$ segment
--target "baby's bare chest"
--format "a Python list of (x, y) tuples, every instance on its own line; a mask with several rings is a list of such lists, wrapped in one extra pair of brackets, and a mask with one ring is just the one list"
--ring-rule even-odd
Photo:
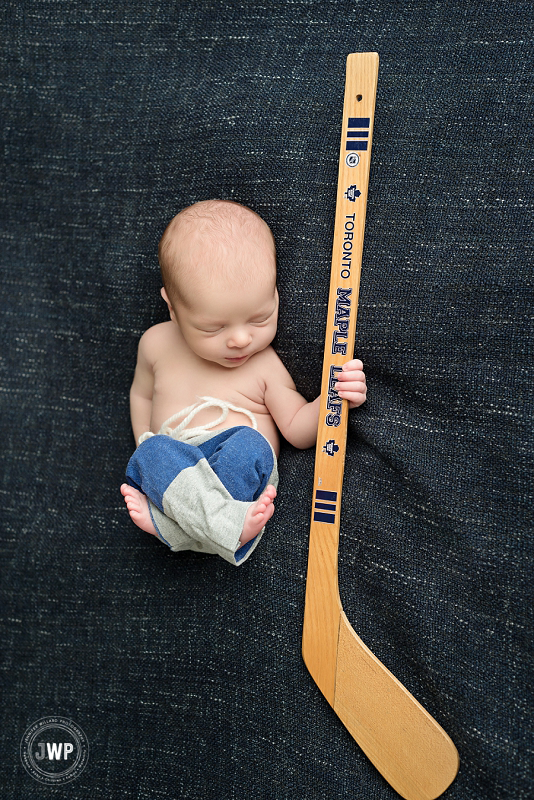
[(199, 363), (192, 359), (169, 355), (157, 361), (154, 370), (154, 384), (155, 394), (164, 401), (167, 397), (173, 399), (193, 400), (200, 394), (207, 394), (231, 401), (230, 396), (245, 398), (254, 403), (263, 404), (265, 383), (253, 359), (240, 367), (226, 368), (207, 362)]
[[(252, 358), (245, 364), (237, 368), (229, 369), (207, 362), (199, 364), (197, 360), (180, 353), (176, 355), (167, 354), (154, 364), (154, 388), (152, 408), (151, 430), (157, 432), (165, 421), (183, 409), (193, 404), (201, 397), (206, 396), (213, 397), (246, 409), (256, 416), (259, 429), (271, 439), (271, 429), (274, 425), (265, 404), (265, 382), (261, 373), (261, 359)], [(207, 425), (220, 415), (220, 409), (210, 408), (201, 412), (191, 421), (190, 426)], [(221, 428), (235, 425), (250, 424), (244, 415), (231, 411)]]

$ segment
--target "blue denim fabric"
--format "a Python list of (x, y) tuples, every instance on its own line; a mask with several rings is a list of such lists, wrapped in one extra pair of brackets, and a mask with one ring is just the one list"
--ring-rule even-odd
[[(150, 507), (150, 514), (159, 538), (175, 552), (189, 549), (210, 551), (206, 546), (220, 555), (234, 565), (243, 563), (244, 556), (251, 551), (253, 542), (260, 543), (257, 536), (238, 548), (247, 504), (258, 498), (269, 482), (278, 483), (275, 454), (266, 438), (256, 430), (246, 426), (235, 426), (220, 432), (212, 431), (209, 439), (195, 444), (175, 439), (168, 435), (153, 435), (139, 445), (129, 460), (126, 470), (126, 482), (144, 493), (154, 505)], [(156, 518), (154, 506), (164, 515), (163, 523), (171, 528), (161, 527), (162, 520)]]
[[(157, 242), (171, 215), (194, 200), (217, 196), (242, 201), (263, 215), (277, 238), (281, 308), (276, 348), (302, 393), (310, 400), (319, 393), (346, 55), (353, 51), (377, 50), (381, 57), (356, 348), (366, 366), (370, 399), (351, 414), (343, 502), (339, 574), (343, 606), (356, 632), (453, 737), (461, 757), (461, 771), (446, 796), (452, 800), (526, 800), (534, 795), (532, 747), (532, 238), (532, 4), (527, 2), (339, 0), (139, 2), (123, 5), (94, 0), (11, 0), (3, 5), (1, 64), (3, 152), (0, 228), (2, 329), (0, 335), (2, 550), (2, 798), (32, 797), (249, 800), (393, 799), (395, 795), (344, 730), (306, 671), (300, 653), (314, 454), (282, 446), (277, 510), (253, 559), (234, 572), (219, 560), (192, 553), (174, 554), (132, 526), (117, 488), (134, 447), (127, 404), (138, 338), (147, 327), (166, 318), (156, 258)], [(23, 770), (17, 750), (27, 725), (50, 713), (73, 718), (85, 731), (92, 751), (82, 776), (58, 790), (39, 785)]]
[(169, 485), (183, 469), (192, 468), (201, 460), (205, 459), (215, 474), (234, 499), (245, 502), (256, 500), (266, 486), (274, 467), (274, 455), (266, 439), (256, 431), (245, 426), (238, 426), (225, 430), (197, 446), (177, 440), (165, 435), (152, 436), (137, 447), (126, 467), (126, 481), (147, 495), (158, 508), (163, 512), (163, 497)]

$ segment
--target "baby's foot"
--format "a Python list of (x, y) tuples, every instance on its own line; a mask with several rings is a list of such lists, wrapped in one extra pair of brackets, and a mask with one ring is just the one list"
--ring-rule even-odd
[(249, 508), (246, 514), (242, 533), (239, 540), (241, 544), (245, 544), (259, 534), (262, 529), (274, 513), (274, 505), (273, 501), (276, 496), (276, 488), (272, 485), (268, 485), (262, 495)]
[(157, 536), (157, 532), (152, 520), (149, 509), (147, 497), (142, 493), (133, 487), (125, 483), (121, 485), (120, 490), (123, 496), (131, 518), (134, 523), (141, 529), (146, 532)]

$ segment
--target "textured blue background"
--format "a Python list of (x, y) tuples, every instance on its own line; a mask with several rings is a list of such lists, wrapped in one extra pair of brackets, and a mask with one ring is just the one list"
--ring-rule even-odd
[[(534, 796), (532, 765), (532, 469), (532, 268), (532, 2), (387, 2), (380, 0), (207, 1), (105, 3), (101, 0), (9, 0), (2, 4), (2, 263), (1, 396), (2, 663), (5, 691), (1, 710), (2, 798), (102, 798), (250, 800), (394, 800), (395, 794), (360, 752), (312, 683), (301, 659), (300, 649), (314, 452), (282, 448), (278, 510), (258, 551), (239, 571), (217, 558), (172, 553), (131, 525), (118, 490), (132, 447), (127, 398), (138, 338), (149, 325), (165, 319), (155, 249), (166, 222), (181, 206), (213, 196), (237, 199), (263, 214), (278, 240), (281, 317), (276, 347), (306, 398), (319, 392), (346, 54), (374, 49), (381, 57), (356, 350), (366, 365), (370, 389), (367, 406), (351, 414), (341, 535), (340, 580), (343, 605), (357, 633), (450, 733), (460, 752), (462, 770), (446, 796), (452, 800), (523, 800)], [(18, 743), (28, 724), (50, 713), (72, 718), (85, 730), (91, 749), (89, 765), (77, 781), (57, 789), (38, 785), (20, 766)]]

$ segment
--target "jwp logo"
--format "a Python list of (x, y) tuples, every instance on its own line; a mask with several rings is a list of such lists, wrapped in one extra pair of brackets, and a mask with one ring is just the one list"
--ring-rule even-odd
[(41, 750), (34, 754), (37, 760), (42, 761), (47, 756), (49, 760), (58, 760), (62, 758), (62, 750), (65, 761), (74, 751), (74, 744), (71, 742), (53, 743), (47, 742), (45, 747), (45, 742), (39, 742), (38, 746)]
[(89, 753), (89, 746), (87, 738), (82, 729), (71, 720), (61, 717), (44, 717), (29, 726), (22, 738), (20, 746), (21, 761), (28, 774), (38, 781), (50, 785), (67, 783), (79, 776), (87, 764)]

